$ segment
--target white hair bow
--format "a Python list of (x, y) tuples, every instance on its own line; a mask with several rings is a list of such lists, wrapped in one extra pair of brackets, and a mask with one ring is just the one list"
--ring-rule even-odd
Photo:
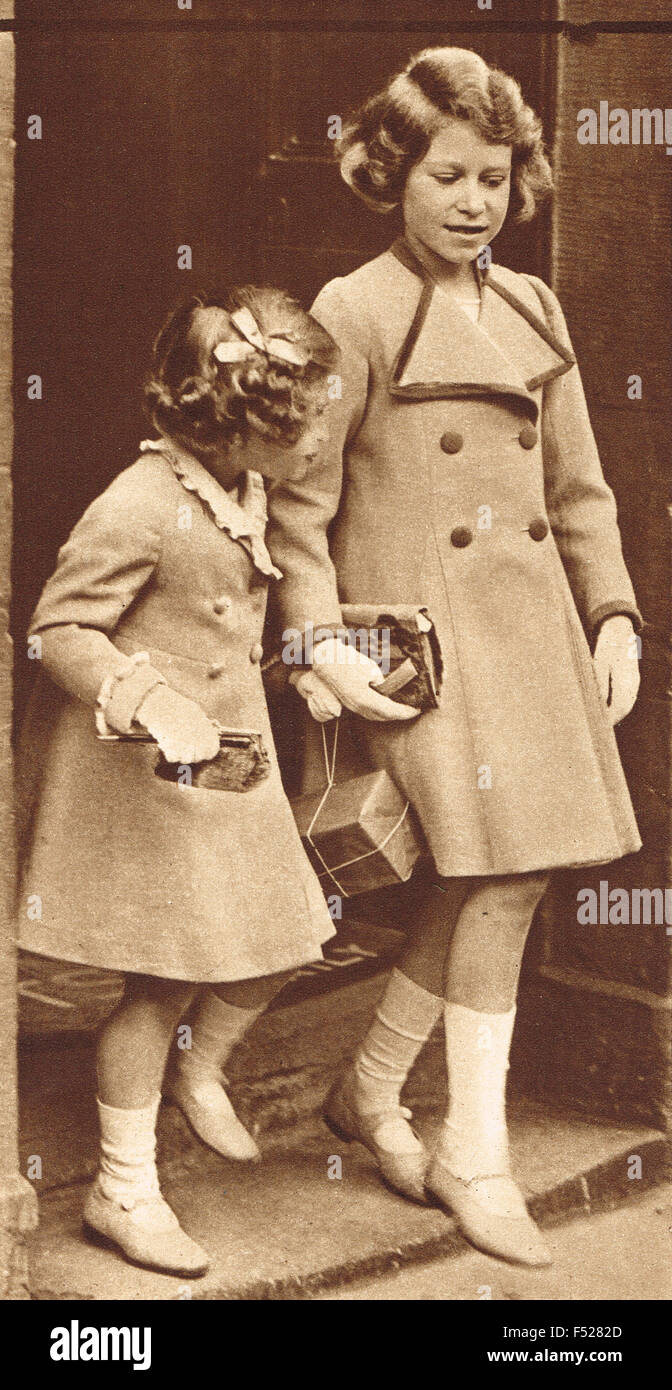
[(284, 337), (265, 338), (250, 310), (246, 307), (241, 307), (230, 314), (230, 321), (241, 335), (243, 341), (231, 340), (220, 341), (213, 349), (214, 356), (221, 363), (230, 363), (243, 361), (259, 352), (287, 363), (302, 367), (309, 361), (309, 353), (303, 348), (289, 341)]

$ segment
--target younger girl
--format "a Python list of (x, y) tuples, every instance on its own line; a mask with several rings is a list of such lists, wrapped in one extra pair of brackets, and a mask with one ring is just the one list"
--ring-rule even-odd
[[(511, 1173), (504, 1100), (518, 979), (526, 935), (552, 868), (606, 862), (638, 849), (640, 841), (612, 730), (635, 703), (639, 673), (632, 627), (640, 621), (621, 549), (613, 495), (605, 483), (563, 314), (555, 296), (541, 280), (492, 265), (486, 252), (507, 218), (528, 219), (551, 184), (539, 123), (515, 81), (466, 49), (439, 48), (420, 53), (352, 118), (340, 141), (341, 172), (353, 191), (378, 213), (400, 207), (405, 233), (387, 252), (323, 288), (312, 310), (341, 346), (342, 399), (332, 410), (326, 464), (299, 484), (279, 487), (272, 496), (269, 544), (286, 577), (281, 592), (288, 627), (310, 620), (338, 628), (341, 602), (427, 605), (441, 641), (445, 668), (441, 708), (408, 721), (373, 688), (378, 668), (363, 655), (357, 664), (343, 662), (336, 633), (314, 649), (315, 664), (330, 689), (359, 717), (358, 730), (374, 765), (386, 768), (418, 812), (435, 863), (436, 881), (430, 900), (419, 906), (416, 931), (380, 1003), (373, 1025), (327, 1107), (332, 1125), (372, 1149), (389, 1184), (421, 1201), (425, 1192), (455, 1214), (472, 1242), (495, 1254), (534, 1264), (549, 1256)], [(431, 1164), (399, 1104), (400, 1087), (440, 1014), (444, 1021), (450, 1104)]]
[[(198, 297), (173, 314), (158, 337), (146, 396), (159, 437), (141, 445), (141, 454), (88, 509), (63, 548), (33, 616), (30, 641), (51, 681), (40, 675), (24, 741), (33, 761), (19, 942), (32, 952), (129, 973), (125, 1000), (102, 1030), (97, 1057), (101, 1166), (85, 1207), (85, 1223), (140, 1264), (190, 1276), (205, 1272), (208, 1256), (182, 1229), (160, 1193), (155, 1164), (155, 1125), (168, 1050), (197, 985), (210, 982), (194, 1017), (191, 1049), (180, 1051), (173, 1091), (196, 1131), (217, 1151), (237, 1159), (258, 1157), (255, 1143), (236, 1118), (221, 1084), (221, 1067), (231, 1049), (295, 969), (321, 956), (320, 945), (334, 933), (321, 889), (306, 859), (280, 780), (261, 679), (262, 634), (269, 577), (281, 578), (265, 545), (266, 499), (263, 479), (296, 478), (312, 463), (324, 438), (319, 420), (337, 353), (329, 334), (282, 292), (244, 287), (224, 297)], [(246, 792), (197, 786), (186, 766), (212, 760), (220, 749), (217, 724), (260, 733), (270, 758), (270, 774)], [(177, 782), (156, 776), (157, 745), (169, 763), (183, 765)], [(156, 745), (110, 736), (152, 735)]]

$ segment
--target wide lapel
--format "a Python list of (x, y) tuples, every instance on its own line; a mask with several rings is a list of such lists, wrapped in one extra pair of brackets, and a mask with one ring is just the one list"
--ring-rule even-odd
[(515, 362), (523, 377), (528, 391), (535, 391), (546, 382), (569, 371), (576, 361), (572, 352), (551, 332), (546, 323), (503, 284), (501, 277), (496, 270), (488, 273), (484, 280), (482, 311), (478, 326)]
[(402, 238), (391, 249), (400, 261), (422, 280), (422, 289), (413, 321), (392, 368), (390, 394), (401, 399), (419, 400), (474, 396), (503, 395), (517, 397), (533, 420), (537, 420), (538, 406), (532, 393), (546, 381), (570, 369), (575, 359), (554, 337), (543, 322), (514, 296), (494, 273), (480, 276), (483, 300), (480, 320), (476, 324), (447, 295), (443, 295)]

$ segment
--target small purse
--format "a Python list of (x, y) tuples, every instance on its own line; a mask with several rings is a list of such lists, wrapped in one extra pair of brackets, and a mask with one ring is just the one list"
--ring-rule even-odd
[[(222, 727), (213, 720), (219, 729), (220, 749), (214, 759), (189, 765), (189, 775), (186, 779), (184, 765), (168, 762), (160, 751), (154, 774), (164, 780), (184, 785), (219, 791), (248, 792), (270, 775), (271, 767), (270, 758), (260, 733), (253, 731)], [(98, 734), (99, 741), (110, 742), (156, 744), (155, 740), (149, 735), (136, 735)]]
[[(424, 606), (404, 605), (342, 604), (342, 625), (359, 651), (371, 657), (385, 672), (385, 680), (375, 687), (376, 691), (404, 704), (423, 711), (437, 708), (440, 701), (443, 665), (439, 640), (432, 620)], [(292, 664), (284, 662), (281, 650), (276, 652), (261, 664), (267, 698), (279, 698), (285, 691)], [(319, 628), (320, 635), (327, 635), (327, 628)]]
[[(260, 733), (220, 727), (220, 750), (214, 759), (191, 765), (191, 785), (212, 790), (239, 792), (248, 792), (270, 775), (271, 767), (269, 756)], [(156, 775), (168, 781), (180, 781), (180, 765), (169, 763), (161, 752), (155, 769)]]
[(432, 620), (424, 606), (406, 605), (344, 604), (342, 608), (343, 625), (352, 633), (369, 632), (366, 654), (381, 664), (381, 658), (389, 672), (383, 682), (375, 688), (378, 692), (408, 706), (424, 711), (439, 707), (443, 664), (438, 636)]

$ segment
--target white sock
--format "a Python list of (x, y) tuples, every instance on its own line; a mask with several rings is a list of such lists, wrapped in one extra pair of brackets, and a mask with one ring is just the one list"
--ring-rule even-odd
[(356, 1054), (354, 1066), (358, 1107), (363, 1115), (398, 1106), (400, 1090), (422, 1046), (433, 1030), (443, 1009), (443, 1000), (422, 988), (399, 970), (394, 967), (385, 991), (377, 1007), (374, 1021)]
[(131, 1206), (140, 1197), (161, 1196), (155, 1160), (156, 1144), (156, 1122), (160, 1098), (158, 1094), (150, 1105), (141, 1109), (122, 1109), (109, 1106), (97, 1100), (99, 1118), (101, 1155), (99, 1174), (99, 1185), (105, 1196), (121, 1204)]
[(516, 1011), (515, 1006), (507, 1013), (486, 1013), (446, 1001), (444, 1012), (449, 1093), (449, 1107), (439, 1142), (438, 1157), (453, 1175), (464, 1180), (508, 1173), (509, 1158), (505, 1103), (509, 1053)]
[(244, 1009), (222, 1000), (211, 990), (207, 990), (199, 1003), (192, 1023), (191, 1048), (178, 1049), (178, 1069), (190, 1085), (197, 1085), (204, 1080), (222, 1082), (222, 1069), (234, 1047), (265, 1008)]

